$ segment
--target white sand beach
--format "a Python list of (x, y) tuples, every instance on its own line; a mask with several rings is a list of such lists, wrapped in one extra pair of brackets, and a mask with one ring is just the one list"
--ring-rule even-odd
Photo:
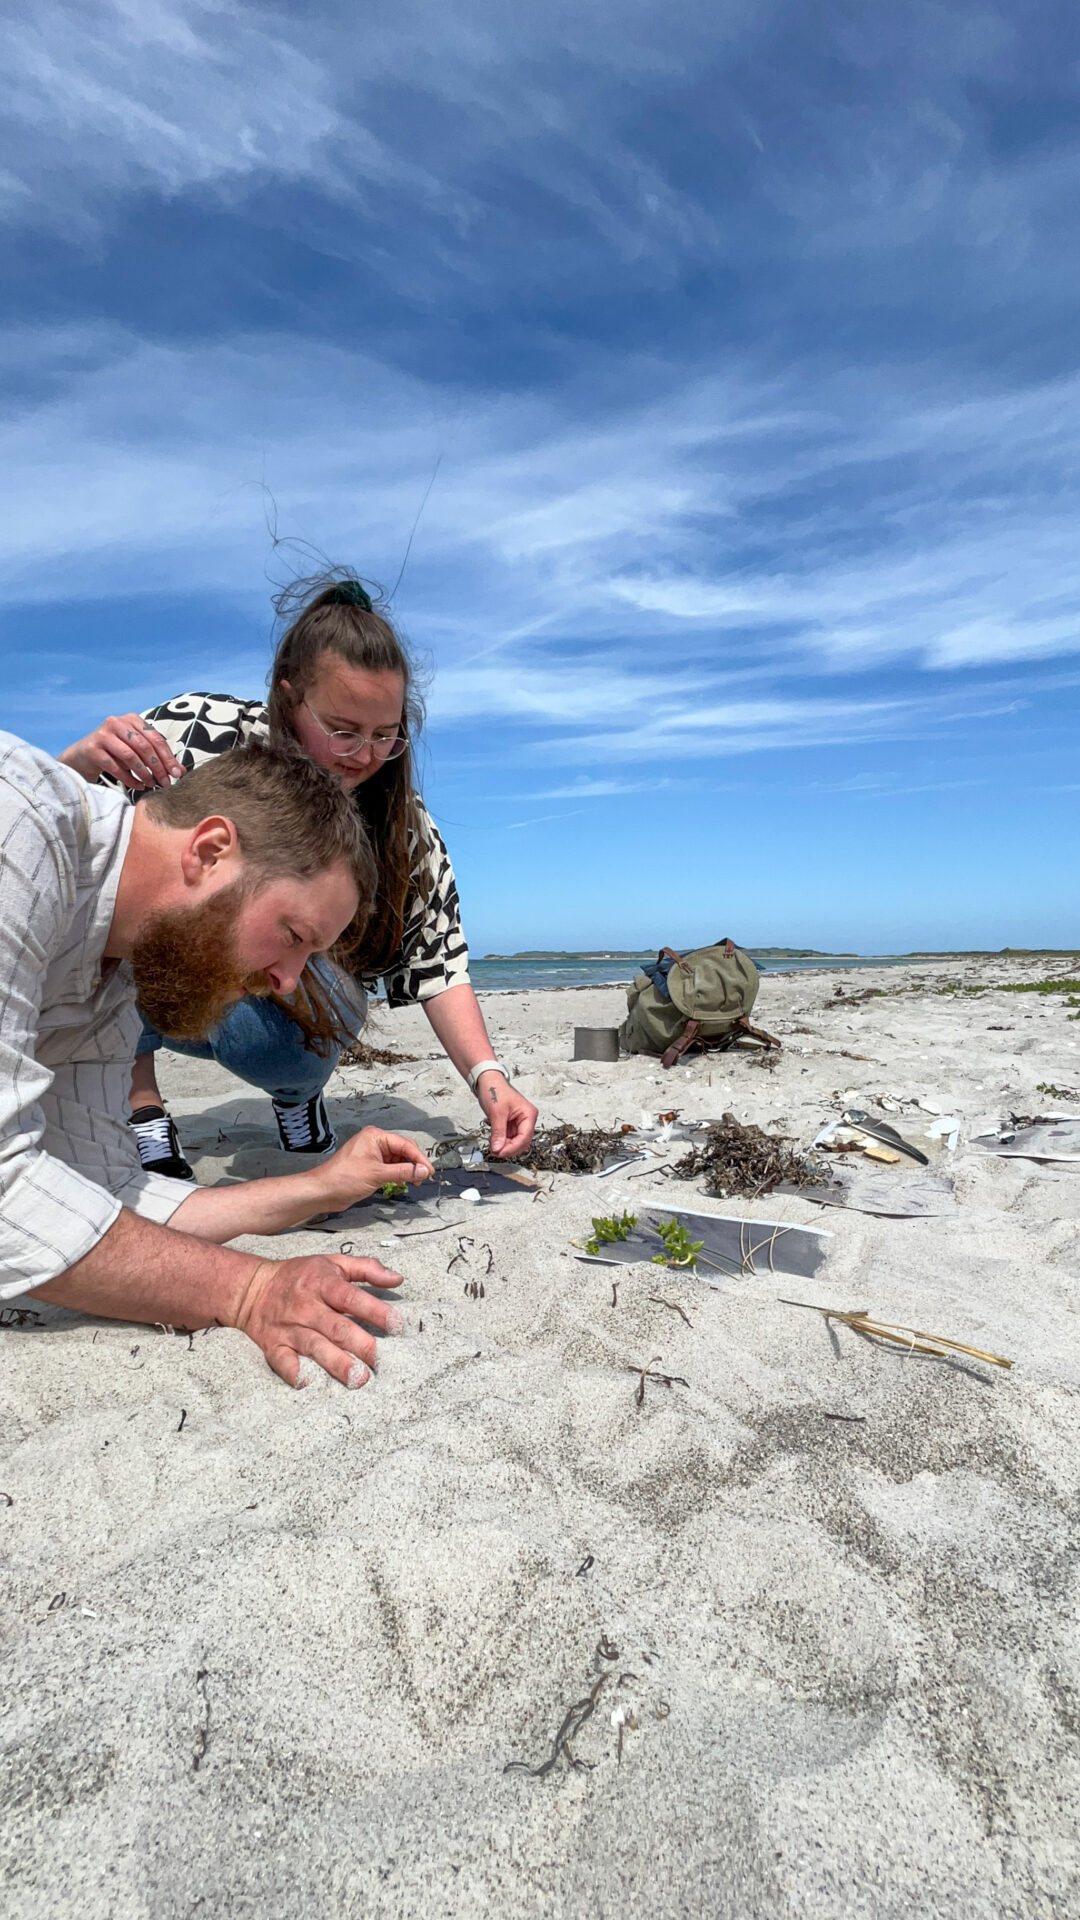
[[(545, 1119), (609, 1126), (668, 1108), (781, 1128), (802, 1145), (846, 1106), (879, 1112), (912, 1139), (938, 1114), (962, 1120), (956, 1151), (936, 1145), (956, 1203), (940, 1218), (884, 1219), (788, 1196), (727, 1203), (659, 1173), (543, 1177), (544, 1193), (427, 1207), (254, 1244), (274, 1253), (351, 1245), (402, 1268), (406, 1333), (382, 1342), (378, 1378), (354, 1394), (325, 1378), (291, 1392), (239, 1332), (179, 1335), (40, 1309), (37, 1324), (0, 1331), (4, 1383), (0, 1458), (3, 1678), (0, 1791), (4, 1910), (20, 1920), (175, 1920), (506, 1915), (731, 1920), (778, 1916), (1054, 1920), (1080, 1914), (1080, 1675), (1076, 1574), (1080, 1423), (1080, 1168), (976, 1154), (970, 1136), (1012, 1112), (1080, 1111), (1080, 1032), (1059, 995), (936, 993), (942, 983), (1035, 980), (1047, 962), (974, 960), (765, 978), (754, 1017), (785, 1042), (775, 1071), (750, 1052), (693, 1059), (666, 1075), (655, 1060), (573, 1063), (572, 1028), (620, 1020), (622, 989), (484, 996), (495, 1044)], [(646, 1199), (812, 1226), (830, 1233), (828, 1261), (813, 1280), (586, 1265), (573, 1252), (591, 1220)], [(379, 1015), (369, 1039), (420, 1058), (386, 1070), (339, 1070), (329, 1101), (339, 1131), (374, 1120), (430, 1140), (477, 1124), (477, 1110), (415, 1008)], [(164, 1086), (203, 1179), (278, 1167), (270, 1105), (215, 1068), (165, 1055)], [(781, 1295), (870, 1312), (1012, 1358), (1012, 1371), (902, 1354), (779, 1302)], [(604, 1677), (592, 1715), (546, 1776), (506, 1768), (546, 1760), (566, 1712)], [(687, 1386), (650, 1383), (640, 1406), (635, 1372), (654, 1358)]]

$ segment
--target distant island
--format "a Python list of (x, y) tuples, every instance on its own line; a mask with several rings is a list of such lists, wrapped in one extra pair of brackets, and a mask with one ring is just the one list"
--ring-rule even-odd
[[(656, 947), (647, 949), (625, 950), (523, 950), (511, 954), (489, 953), (481, 956), (485, 961), (504, 962), (515, 960), (581, 961), (620, 960), (652, 959), (657, 951)], [(857, 958), (856, 954), (823, 952), (812, 949), (797, 949), (782, 947), (748, 947), (746, 951), (767, 957), (800, 958), (829, 958), (844, 959)], [(695, 948), (688, 946), (682, 951), (691, 952)], [(715, 943), (703, 941), (702, 945)]]
[[(894, 960), (919, 960), (981, 958), (1073, 958), (1080, 949), (1018, 949), (916, 950), (901, 954), (875, 955), (786, 947), (762, 947), (747, 945), (744, 950), (765, 960)], [(526, 950), (510, 954), (488, 953), (480, 957), (488, 962), (537, 961), (589, 962), (651, 960), (658, 951), (654, 948), (626, 950)], [(690, 945), (681, 950), (688, 953), (694, 950)]]

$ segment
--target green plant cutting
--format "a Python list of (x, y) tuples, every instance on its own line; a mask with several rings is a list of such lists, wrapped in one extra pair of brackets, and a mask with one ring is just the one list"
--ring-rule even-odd
[(689, 1232), (674, 1216), (670, 1221), (656, 1226), (656, 1231), (664, 1246), (664, 1250), (652, 1256), (652, 1263), (672, 1267), (691, 1267), (696, 1265), (697, 1257), (704, 1245), (704, 1240), (692, 1241)]
[(593, 1255), (599, 1254), (601, 1246), (625, 1241), (637, 1223), (636, 1217), (625, 1211), (621, 1216), (609, 1218), (592, 1218), (593, 1235), (585, 1244), (586, 1251)]

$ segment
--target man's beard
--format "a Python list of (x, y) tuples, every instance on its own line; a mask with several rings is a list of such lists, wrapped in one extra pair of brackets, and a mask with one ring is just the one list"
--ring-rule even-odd
[(265, 997), (273, 990), (266, 974), (245, 974), (237, 952), (237, 926), (246, 891), (238, 880), (198, 906), (160, 911), (146, 919), (135, 940), (131, 960), (140, 1011), (165, 1038), (189, 1041), (202, 1041), (244, 993)]

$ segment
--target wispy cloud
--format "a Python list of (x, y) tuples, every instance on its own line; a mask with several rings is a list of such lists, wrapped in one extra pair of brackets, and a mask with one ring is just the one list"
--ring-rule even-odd
[(669, 789), (674, 783), (668, 778), (623, 779), (581, 778), (564, 786), (540, 790), (529, 797), (536, 799), (601, 799)]
[[(1025, 108), (1055, 67), (1008, 9), (916, 1), (901, 28), (869, 1), (808, 16), (788, 0), (677, 0), (661, 13), (647, 0), (525, 9), (497, 0), (371, 6), (298, 12), (219, 0), (48, 0), (11, 21), (0, 76), (8, 143), (0, 149), (0, 217), (66, 251), (44, 311), (60, 314), (69, 271), (97, 290), (69, 322), (28, 315), (1, 335), (0, 594), (28, 615), (66, 605), (75, 628), (104, 603), (177, 596), (236, 611), (235, 644), (191, 638), (160, 670), (259, 684), (269, 580), (290, 562), (269, 548), (268, 515), (285, 535), (392, 582), (435, 460), (442, 460), (396, 605), (407, 631), (435, 659), (431, 727), (470, 767), (544, 782), (536, 802), (641, 796), (718, 758), (926, 737), (1001, 720), (1022, 695), (998, 689), (1000, 672), (1080, 653), (1080, 380), (1071, 369), (1076, 260), (1044, 237), (1062, 230), (1076, 169), (1076, 131), (1064, 108), (1050, 139)], [(20, 658), (7, 694), (15, 715), (78, 713), (84, 693), (58, 648)], [(175, 240), (145, 268), (147, 235), (176, 212)]]

